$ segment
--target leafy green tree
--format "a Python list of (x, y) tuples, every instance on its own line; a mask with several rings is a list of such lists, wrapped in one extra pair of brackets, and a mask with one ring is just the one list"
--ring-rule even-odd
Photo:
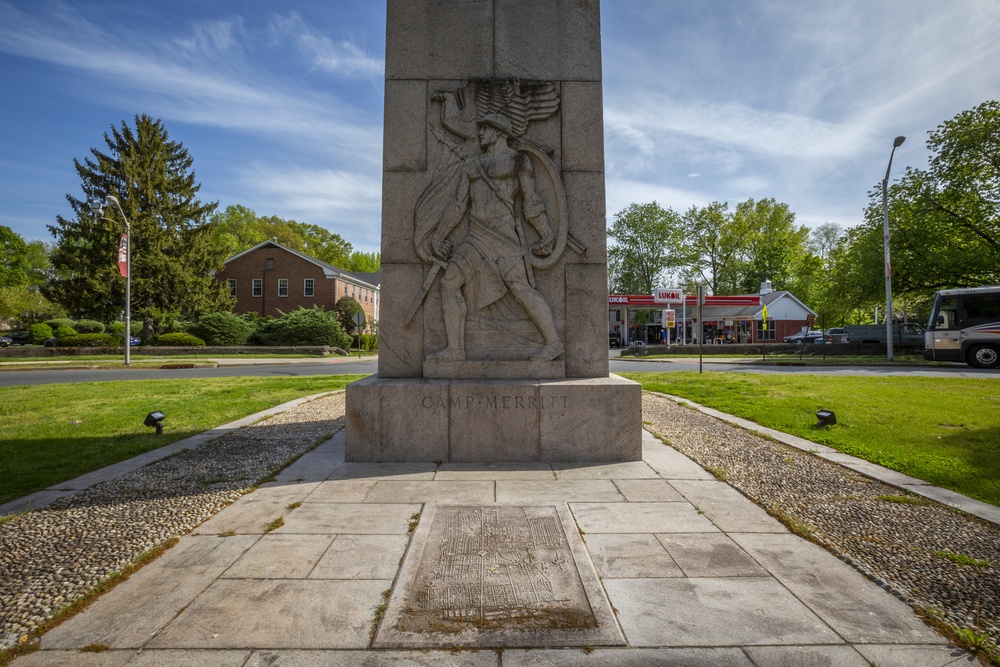
[(257, 336), (266, 345), (325, 345), (347, 349), (350, 345), (351, 338), (340, 326), (336, 313), (325, 311), (317, 307), (305, 309), (301, 307), (276, 319), (261, 322)]
[(795, 268), (804, 264), (804, 256), (809, 233), (808, 227), (795, 225), (795, 216), (787, 204), (781, 203), (772, 198), (757, 201), (750, 199), (738, 204), (733, 214), (734, 225), (751, 230), (742, 246), (742, 264), (740, 271), (739, 290), (745, 293), (755, 293), (764, 281), (770, 279), (776, 289), (787, 289), (793, 281)]
[(616, 293), (651, 294), (654, 288), (661, 287), (674, 280), (675, 274), (688, 263), (689, 256), (684, 245), (684, 229), (681, 217), (671, 209), (663, 209), (656, 201), (646, 204), (633, 204), (616, 214), (607, 235), (616, 242), (608, 250), (609, 272), (609, 288)]
[(752, 230), (728, 212), (728, 203), (713, 202), (706, 207), (692, 207), (683, 217), (685, 241), (690, 253), (691, 263), (688, 273), (695, 283), (708, 284), (712, 295), (733, 294), (739, 290), (741, 262), (740, 258), (744, 245)]
[[(927, 169), (908, 168), (897, 182), (890, 185), (888, 190), (892, 284), (895, 312), (923, 313), (935, 290), (1000, 283), (1000, 102), (990, 101), (958, 114), (931, 131), (926, 145), (932, 154)], [(840, 249), (833, 254), (832, 272), (842, 294), (842, 308), (864, 320), (876, 305), (885, 306), (882, 188), (871, 189), (863, 224), (850, 230)]]
[(381, 257), (379, 252), (371, 252), (353, 251), (350, 256), (350, 260), (347, 269), (352, 272), (363, 273), (375, 273), (380, 271), (380, 261)]
[(124, 122), (103, 135), (108, 152), (91, 149), (91, 156), (73, 163), (81, 180), (83, 198), (66, 195), (74, 216), (57, 216), (55, 225), (48, 227), (56, 240), (51, 256), (55, 274), (46, 287), (46, 295), (75, 315), (108, 322), (117, 319), (124, 310), (124, 280), (117, 271), (119, 238), (126, 228), (117, 207), (108, 207), (100, 219), (90, 211), (87, 201), (115, 195), (131, 225), (132, 265), (132, 318), (144, 321), (144, 337), (151, 338), (153, 330), (165, 329), (175, 318), (193, 319), (203, 313), (227, 309), (231, 302), (226, 288), (212, 275), (222, 268), (226, 253), (213, 239), (209, 218), (217, 204), (205, 204), (196, 198), (201, 185), (196, 182), (192, 158), (181, 143), (170, 140), (162, 122), (144, 115), (135, 117), (134, 129)]
[(230, 205), (223, 211), (215, 213), (212, 218), (214, 229), (213, 234), (217, 243), (225, 248), (227, 257), (240, 253), (264, 241), (272, 239), (286, 247), (346, 270), (359, 270), (352, 267), (352, 246), (339, 235), (317, 225), (282, 219), (277, 216), (259, 216), (253, 210), (241, 205)]
[(26, 323), (37, 322), (46, 318), (61, 314), (61, 309), (43, 297), (39, 290), (44, 285), (49, 264), (47, 247), (40, 241), (26, 241), (9, 227), (0, 225), (0, 318), (18, 320)]
[[(347, 296), (343, 296), (335, 304), (334, 309), (337, 315), (338, 322), (343, 330), (353, 335), (358, 332), (359, 328), (353, 320), (355, 314), (359, 313), (365, 318), (364, 308), (353, 297)], [(360, 330), (365, 330), (366, 320), (363, 318)]]

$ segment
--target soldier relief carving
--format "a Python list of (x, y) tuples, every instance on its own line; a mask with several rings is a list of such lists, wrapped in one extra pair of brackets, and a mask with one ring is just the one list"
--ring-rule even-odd
[(550, 304), (551, 293), (564, 290), (557, 271), (547, 281), (549, 296), (539, 283), (547, 270), (558, 264), (568, 245), (581, 253), (585, 249), (568, 236), (566, 202), (560, 175), (551, 157), (553, 150), (527, 135), (532, 123), (553, 117), (559, 110), (560, 99), (552, 83), (527, 83), (504, 80), (477, 80), (464, 83), (456, 90), (437, 91), (432, 98), (430, 130), (442, 152), (429, 183), (417, 201), (414, 213), (416, 253), (428, 266), (420, 295), (407, 314), (408, 323), (424, 300), (433, 318), (439, 302), (440, 316), (427, 353), (427, 362), (454, 362), (486, 360), (556, 361), (565, 351), (553, 307), (561, 308), (561, 299)]

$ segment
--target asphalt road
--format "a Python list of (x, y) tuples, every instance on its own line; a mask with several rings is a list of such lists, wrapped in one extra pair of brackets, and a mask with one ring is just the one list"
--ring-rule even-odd
[[(359, 359), (332, 358), (328, 359), (262, 360), (221, 360), (218, 367), (179, 369), (118, 368), (90, 369), (77, 367), (70, 369), (52, 365), (36, 370), (0, 371), (0, 386), (17, 386), (77, 382), (95, 382), (131, 379), (163, 379), (250, 376), (264, 377), (281, 376), (289, 377), (331, 374), (372, 374), (377, 372), (377, 359)], [(702, 366), (703, 372), (740, 372), (782, 374), (813, 374), (871, 376), (974, 377), (1000, 379), (1000, 371), (975, 369), (961, 364), (931, 367), (922, 365), (865, 365), (849, 366), (809, 365), (807, 360), (801, 365), (776, 365), (735, 361), (731, 362), (705, 357)], [(699, 371), (698, 359), (639, 360), (619, 359), (617, 349), (609, 352), (611, 373), (650, 372)]]

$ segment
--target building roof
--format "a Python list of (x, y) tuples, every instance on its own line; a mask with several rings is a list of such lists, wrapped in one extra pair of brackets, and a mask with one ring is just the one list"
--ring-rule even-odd
[(369, 288), (380, 289), (380, 272), (356, 273), (348, 272), (323, 261), (287, 247), (273, 240), (267, 240), (252, 247), (225, 260), (226, 264), (262, 248), (269, 246), (283, 250), (317, 266), (322, 269), (326, 278), (337, 278), (356, 283)]

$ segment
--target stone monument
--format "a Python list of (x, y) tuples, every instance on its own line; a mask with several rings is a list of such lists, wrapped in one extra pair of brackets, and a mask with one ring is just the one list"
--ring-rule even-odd
[(378, 374), (347, 388), (346, 456), (348, 461), (620, 461), (641, 459), (641, 391), (637, 384), (609, 374), (607, 347), (607, 272), (599, 5), (596, 0), (388, 0), (383, 171), (381, 320)]

